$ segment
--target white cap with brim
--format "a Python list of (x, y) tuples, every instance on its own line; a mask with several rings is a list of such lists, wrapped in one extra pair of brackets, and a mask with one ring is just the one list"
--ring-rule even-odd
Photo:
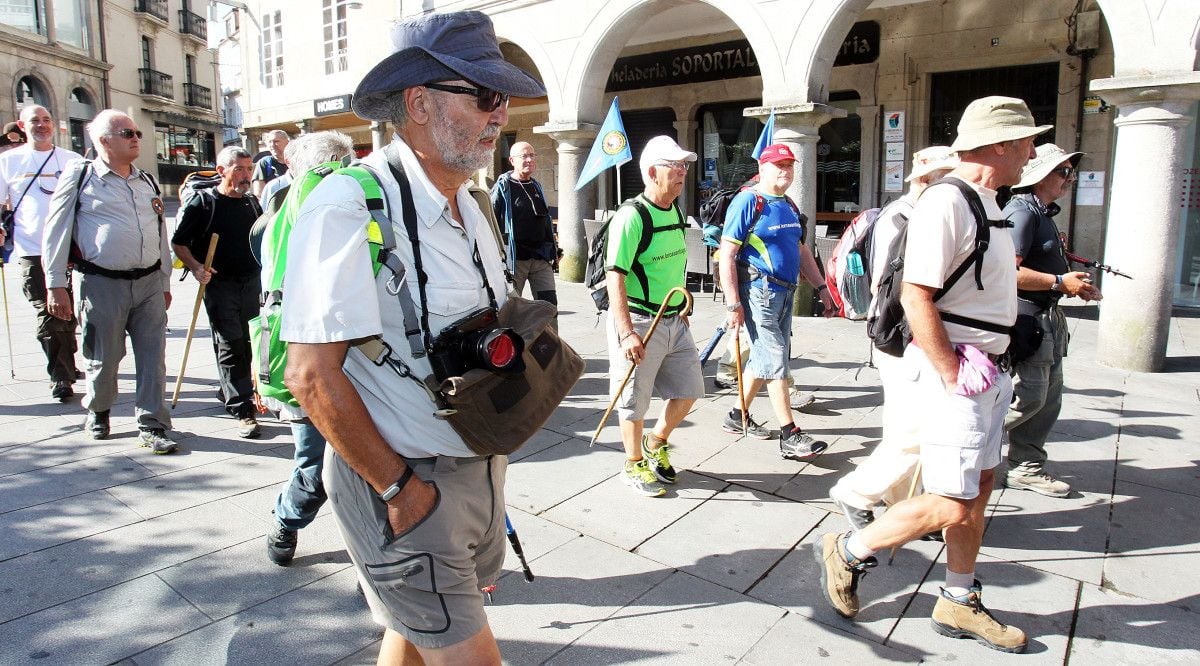
[(660, 162), (682, 161), (693, 162), (697, 160), (696, 153), (681, 148), (672, 137), (661, 135), (652, 138), (646, 144), (641, 153), (639, 164), (641, 173), (645, 174), (650, 166)]
[(957, 136), (950, 149), (959, 153), (984, 146), (1035, 136), (1053, 129), (1053, 125), (1036, 126), (1032, 115), (1024, 102), (1016, 98), (1000, 96), (989, 96), (972, 101), (964, 111), (957, 128)]
[(491, 20), (487, 15), (477, 11), (424, 14), (396, 24), (392, 29), (393, 53), (373, 67), (362, 79), (353, 95), (351, 108), (361, 119), (382, 121), (391, 120), (389, 97), (402, 90), (427, 83), (460, 79), (515, 97), (539, 97), (547, 94), (543, 85), (527, 73), (504, 59), (497, 42)]
[(905, 180), (910, 182), (939, 170), (952, 170), (959, 165), (958, 155), (946, 146), (930, 146), (914, 153), (913, 157), (911, 173)]
[(1069, 153), (1054, 144), (1044, 144), (1035, 148), (1036, 156), (1028, 161), (1022, 172), (1020, 182), (1013, 187), (1014, 190), (1032, 187), (1043, 180), (1057, 167), (1065, 161), (1070, 161), (1072, 166), (1077, 165), (1084, 152), (1073, 152)]

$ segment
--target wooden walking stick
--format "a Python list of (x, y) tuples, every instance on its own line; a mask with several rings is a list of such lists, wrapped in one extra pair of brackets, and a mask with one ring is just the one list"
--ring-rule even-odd
[[(906, 499), (911, 499), (915, 494), (916, 489), (920, 481), (921, 473), (921, 462), (918, 460), (907, 494)], [(898, 548), (898, 546), (894, 546), (890, 552), (887, 564), (891, 566)]]
[[(677, 292), (683, 294), (685, 301), (684, 313), (690, 311), (692, 306), (692, 296), (687, 290), (677, 286), (668, 292), (643, 340), (643, 345), (648, 344), (672, 297)], [(615, 393), (596, 430), (591, 439), (590, 446), (594, 444), (604, 427), (605, 423), (615, 407), (615, 406), (638, 363), (632, 361), (618, 389)]]
[(748, 418), (745, 394), (743, 390), (743, 381), (742, 358), (740, 347), (740, 325), (735, 331), (734, 339), (737, 387), (741, 416), (742, 433), (744, 437), (748, 430)]
[[(181, 366), (177, 378), (171, 404), (172, 410), (176, 407), (180, 392), (196, 324), (206, 287), (206, 283), (201, 283), (197, 293), (190, 324), (187, 332), (184, 351), (181, 362)], [(211, 267), (220, 234), (213, 233), (211, 237), (203, 269), (207, 272)]]

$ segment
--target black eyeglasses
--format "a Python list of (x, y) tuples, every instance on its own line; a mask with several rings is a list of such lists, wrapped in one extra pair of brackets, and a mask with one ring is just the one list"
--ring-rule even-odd
[(470, 95), (476, 98), (477, 106), (481, 112), (490, 113), (496, 110), (502, 105), (508, 105), (509, 95), (485, 87), (473, 88), (462, 86), (433, 83), (425, 83), (424, 87), (454, 94)]
[(113, 131), (113, 135), (126, 139), (130, 139), (136, 136), (139, 139), (143, 137), (143, 132), (135, 129), (124, 128)]
[(1074, 167), (1065, 166), (1067, 167), (1059, 167), (1052, 170), (1051, 173), (1055, 173), (1065, 180), (1071, 178), (1075, 171)]

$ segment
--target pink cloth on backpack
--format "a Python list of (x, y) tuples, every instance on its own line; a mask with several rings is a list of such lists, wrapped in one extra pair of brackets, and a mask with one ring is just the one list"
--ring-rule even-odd
[(962, 344), (956, 344), (955, 349), (959, 362), (958, 379), (955, 394), (962, 396), (973, 396), (985, 392), (995, 384), (999, 371), (988, 355), (972, 345)]

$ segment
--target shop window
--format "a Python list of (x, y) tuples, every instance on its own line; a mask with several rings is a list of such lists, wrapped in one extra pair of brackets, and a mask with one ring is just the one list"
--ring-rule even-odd
[[(1191, 133), (1191, 143), (1184, 154), (1191, 157), (1191, 168), (1185, 161), (1181, 181), (1182, 217), (1176, 245), (1175, 272), (1173, 299), (1175, 305), (1195, 308), (1200, 307), (1200, 124), (1195, 124)], [(1194, 118), (1200, 105), (1193, 103), (1189, 113)]]
[(709, 105), (700, 108), (698, 115), (699, 127), (697, 181), (696, 209), (718, 189), (739, 186), (757, 174), (757, 162), (750, 156), (765, 125), (760, 119), (743, 116), (744, 108), (759, 105), (755, 99)]
[(846, 117), (833, 119), (819, 128), (820, 139), (817, 146), (816, 174), (817, 184), (817, 223), (827, 225), (827, 233), (839, 235), (845, 224), (860, 210), (861, 156), (861, 120), (856, 111), (860, 103), (856, 93), (843, 93), (835, 92), (830, 94), (829, 105), (847, 112)]
[[(930, 135), (928, 145), (950, 145), (954, 140), (958, 122), (967, 105), (973, 100), (990, 95), (1003, 95), (1019, 98), (1025, 101), (1038, 125), (1054, 124), (1057, 112), (1059, 63), (1040, 64), (964, 71), (934, 73), (931, 80)], [(1036, 144), (1054, 142), (1054, 129), (1037, 137)], [(912, 152), (923, 146), (915, 146), (908, 152)]]
[(159, 123), (155, 124), (155, 136), (156, 158), (159, 163), (198, 167), (213, 167), (214, 146), (212, 133), (202, 130)]

